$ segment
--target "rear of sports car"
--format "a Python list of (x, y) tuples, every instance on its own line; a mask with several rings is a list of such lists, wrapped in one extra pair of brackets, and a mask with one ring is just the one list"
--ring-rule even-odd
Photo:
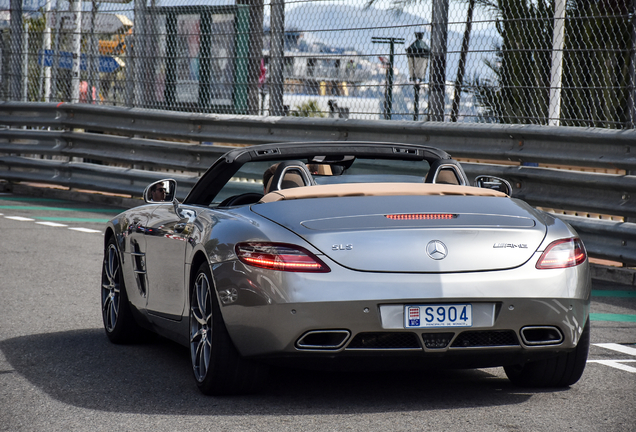
[[(360, 196), (295, 199), (261, 203), (239, 210), (255, 226), (276, 227), (234, 245), (235, 259), (218, 265), (213, 269), (224, 320), (234, 344), (242, 355), (250, 358), (298, 360), (317, 359), (355, 365), (385, 361), (409, 366), (480, 367), (505, 366), (509, 378), (518, 385), (563, 386), (575, 383), (583, 373), (589, 341), (590, 278), (586, 250), (574, 231), (558, 219), (536, 210), (521, 201), (499, 196)], [(286, 234), (278, 239), (264, 233), (283, 230)]]

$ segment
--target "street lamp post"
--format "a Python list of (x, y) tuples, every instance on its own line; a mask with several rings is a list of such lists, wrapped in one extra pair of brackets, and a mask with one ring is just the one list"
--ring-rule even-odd
[(394, 50), (395, 44), (404, 44), (404, 38), (386, 37), (372, 37), (372, 43), (377, 44), (389, 44), (390, 46), (389, 62), (386, 66), (386, 76), (385, 99), (383, 113), (384, 111), (384, 118), (391, 121), (392, 111), (392, 102), (393, 98), (392, 94), (393, 80)]
[(416, 39), (406, 50), (408, 62), (410, 80), (413, 82), (414, 88), (414, 114), (413, 119), (417, 122), (419, 115), (419, 92), (421, 83), (426, 80), (427, 72), (430, 56), (430, 49), (423, 40), (423, 32), (415, 32)]

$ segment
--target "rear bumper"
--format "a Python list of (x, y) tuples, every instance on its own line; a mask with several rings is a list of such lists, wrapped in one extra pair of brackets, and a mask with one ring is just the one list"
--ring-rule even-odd
[[(224, 320), (234, 344), (242, 355), (252, 357), (290, 359), (335, 358), (358, 358), (416, 358), (418, 363), (439, 363), (454, 367), (484, 367), (516, 363), (572, 350), (577, 344), (589, 315), (590, 287), (588, 263), (571, 269), (541, 271), (531, 268), (492, 272), (453, 274), (390, 274), (354, 272), (344, 269), (324, 275), (299, 274), (268, 271), (245, 267), (235, 261), (216, 266), (213, 271)], [(492, 311), (492, 318), (474, 319), (472, 328), (404, 329), (404, 304), (471, 303), (477, 310)], [(307, 333), (338, 330), (344, 339), (325, 348), (298, 345), (298, 341)], [(544, 344), (528, 343), (521, 330), (528, 326), (555, 328), (563, 338), (559, 341)], [(447, 339), (447, 344), (425, 343), (439, 336)], [(504, 335), (503, 343), (497, 338)]]

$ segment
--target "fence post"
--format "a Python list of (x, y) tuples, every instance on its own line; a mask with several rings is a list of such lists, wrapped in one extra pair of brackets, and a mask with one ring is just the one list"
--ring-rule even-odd
[(72, 65), (71, 88), (71, 103), (79, 103), (80, 91), (81, 51), (82, 28), (81, 30), (82, 20), (82, 0), (73, 0), (72, 5), (73, 32), (72, 41), (72, 54), (73, 60)]
[(247, 51), (247, 114), (252, 115), (257, 115), (259, 110), (259, 79), (261, 71), (261, 64), (263, 45), (263, 13), (264, 4), (263, 0), (236, 0), (237, 5), (245, 5), (249, 6), (248, 31), (248, 36), (237, 40), (246, 40), (248, 44)]
[(10, 83), (9, 72), (10, 55), (11, 51), (10, 44), (10, 34), (9, 29), (5, 29), (0, 32), (2, 38), (1, 42), (2, 44), (1, 73), (0, 78), (1, 84), (0, 88), (1, 96), (1, 100), (6, 102), (10, 100), (10, 96), (9, 87)]
[(631, 43), (629, 68), (628, 75), (628, 118), (626, 122), (626, 128), (632, 129), (636, 127), (636, 0), (631, 0)]
[(445, 99), (446, 59), (447, 43), (449, 0), (433, 0), (432, 10), (431, 53), (431, 71), (429, 103), (431, 116), (431, 121), (444, 122)]
[(284, 0), (272, 0), (271, 7), (271, 25), (270, 78), (269, 89), (270, 87), (270, 115), (279, 116), (284, 116), (283, 101), (284, 79), (283, 69), (284, 65)]
[(44, 102), (49, 102), (50, 98), (51, 72), (51, 67), (45, 65), (45, 59), (51, 49), (51, 29), (50, 25), (51, 15), (51, 2), (47, 1), (44, 6), (44, 30), (42, 40), (42, 52), (40, 70), (40, 76), (37, 97), (38, 101), (44, 100)]
[(23, 48), (23, 25), (22, 0), (10, 0), (10, 48), (9, 85), (9, 100), (16, 101), (20, 101), (22, 94), (22, 57), (21, 52)]
[(552, 126), (559, 126), (561, 114), (561, 95), (563, 62), (563, 51), (565, 39), (565, 28), (566, 0), (555, 0), (554, 24), (552, 48), (549, 99), (548, 120), (548, 124)]

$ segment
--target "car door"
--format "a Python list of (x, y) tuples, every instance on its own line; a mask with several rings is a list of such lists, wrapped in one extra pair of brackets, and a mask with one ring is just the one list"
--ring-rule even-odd
[(185, 279), (185, 259), (189, 235), (195, 215), (193, 210), (176, 207), (171, 203), (166, 203), (158, 206), (149, 218), (145, 232), (146, 248), (146, 263), (148, 283), (147, 308), (149, 313), (170, 319), (180, 320), (183, 312), (186, 298)]

